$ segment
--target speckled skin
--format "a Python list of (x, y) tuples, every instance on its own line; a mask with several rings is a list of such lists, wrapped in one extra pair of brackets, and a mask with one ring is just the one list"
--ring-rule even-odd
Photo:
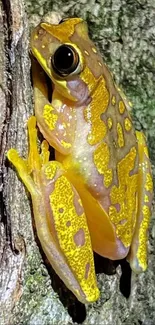
[[(147, 265), (146, 244), (152, 194), (152, 181), (150, 171), (150, 165), (144, 137), (140, 132), (136, 134), (126, 105), (126, 99), (117, 88), (112, 79), (111, 75), (88, 36), (86, 24), (79, 18), (67, 20), (60, 25), (41, 24), (32, 32), (31, 43), (32, 51), (37, 60), (54, 84), (52, 103), (48, 103), (47, 90), (41, 68), (35, 62), (33, 69), (35, 104), (35, 113), (38, 125), (45, 138), (56, 149), (56, 162), (48, 162), (48, 153), (47, 142), (43, 143), (41, 156), (37, 154), (35, 123), (35, 118), (31, 118), (29, 123), (30, 151), (28, 162), (30, 171), (33, 170), (33, 179), (35, 186), (29, 178), (29, 172), (15, 151), (9, 151), (8, 156), (17, 168), (21, 177), (31, 193), (37, 230), (41, 243), (46, 254), (56, 271), (66, 284), (81, 301), (93, 301), (98, 298), (91, 245), (93, 249), (101, 255), (114, 259), (120, 259), (128, 255), (131, 267), (137, 272), (145, 270)], [(59, 46), (64, 43), (71, 44), (79, 56), (79, 65), (77, 71), (67, 78), (59, 78), (53, 71), (51, 65), (51, 57)], [(25, 180), (23, 174), (25, 168)]]

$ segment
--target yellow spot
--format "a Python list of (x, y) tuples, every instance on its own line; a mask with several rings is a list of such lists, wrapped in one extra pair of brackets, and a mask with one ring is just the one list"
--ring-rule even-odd
[(139, 144), (143, 146), (145, 149), (146, 145), (146, 138), (142, 132), (138, 131), (136, 131), (136, 136)]
[(145, 188), (146, 190), (152, 192), (153, 190), (153, 186), (152, 177), (150, 173), (147, 173), (146, 175), (146, 179)]
[(45, 48), (45, 45), (43, 43), (42, 48)]
[(43, 117), (46, 123), (50, 129), (50, 130), (54, 130), (56, 125), (56, 123), (58, 119), (58, 115), (53, 113), (54, 109), (51, 105), (45, 105), (43, 111)]
[(133, 105), (131, 101), (128, 102), (128, 103), (131, 108), (133, 107)]
[(101, 68), (102, 66), (102, 64), (99, 60), (98, 63)]
[(147, 267), (147, 232), (150, 220), (150, 210), (148, 206), (146, 205), (144, 205), (142, 210), (143, 214), (143, 219), (140, 226), (139, 233), (139, 244), (137, 254), (138, 261), (140, 266), (142, 267), (143, 271), (145, 271)]
[[(131, 243), (135, 226), (136, 221), (137, 205), (137, 200), (136, 196), (138, 185), (138, 175), (134, 174), (130, 176), (130, 172), (134, 169), (137, 152), (134, 146), (127, 155), (119, 162), (117, 166), (118, 172), (118, 186), (114, 185), (112, 188), (110, 196), (111, 200), (111, 205), (109, 209), (109, 216), (111, 221), (116, 228), (116, 233), (117, 237), (121, 240), (125, 247), (129, 247)], [(117, 204), (121, 207), (118, 211), (115, 206)], [(125, 223), (121, 221), (126, 220)]]
[(62, 124), (65, 129), (67, 127), (66, 123), (63, 122)]
[(147, 158), (149, 158), (149, 156), (147, 146), (144, 146), (144, 152)]
[(125, 106), (123, 101), (120, 101), (119, 104), (119, 110), (120, 114), (123, 114), (125, 110)]
[(87, 65), (83, 71), (82, 71), (80, 75), (81, 79), (85, 82), (89, 90), (90, 93), (93, 90), (97, 83), (97, 81), (94, 76), (93, 74), (88, 67)]
[(117, 123), (117, 132), (118, 140), (118, 144), (120, 148), (124, 146), (124, 140), (123, 131), (122, 127), (120, 123)]
[(144, 198), (144, 202), (147, 202), (145, 203), (149, 202), (149, 198), (148, 195), (145, 194)]
[(111, 185), (113, 177), (112, 169), (108, 168), (108, 166), (110, 158), (110, 153), (108, 145), (105, 143), (101, 143), (94, 152), (94, 162), (98, 172), (102, 175), (104, 176), (104, 183), (105, 187), (109, 187)]
[(109, 131), (111, 129), (113, 125), (113, 121), (111, 117), (110, 116), (107, 120)]
[[(97, 144), (99, 142), (105, 137), (107, 130), (107, 128), (104, 122), (104, 121), (101, 120), (101, 116), (107, 109), (109, 101), (109, 93), (105, 85), (105, 80), (101, 77), (98, 83), (98, 88), (97, 86), (92, 94), (92, 100), (90, 104), (84, 111), (84, 116), (86, 121), (91, 125), (91, 129), (89, 134), (88, 137), (88, 143), (91, 145)], [(89, 83), (89, 78), (88, 81)], [(95, 82), (96, 84), (96, 79)]]
[(56, 164), (53, 160), (53, 162), (49, 162), (48, 165), (45, 170), (45, 174), (47, 179), (51, 179), (52, 180), (56, 174), (57, 169), (58, 167), (57, 162)]
[(70, 148), (71, 148), (71, 143), (69, 143), (63, 140), (61, 140), (61, 143), (63, 147), (67, 149)]
[(130, 131), (132, 127), (132, 124), (129, 118), (125, 118), (124, 124), (125, 128), (126, 131)]
[(84, 53), (88, 56), (89, 56), (89, 52), (86, 50), (84, 50)]
[(64, 24), (60, 24), (56, 25), (48, 23), (41, 23), (41, 27), (45, 30), (63, 43), (70, 42), (70, 37), (74, 34), (75, 30), (75, 26), (79, 23), (83, 21), (82, 20), (81, 18), (73, 18), (65, 21), (65, 27), (64, 29)]
[(92, 47), (92, 50), (96, 55), (97, 51), (95, 47)]
[(37, 40), (38, 39), (38, 35), (36, 33), (34, 36), (34, 40)]
[(116, 103), (116, 97), (114, 96), (112, 96), (112, 100), (111, 100), (113, 107)]
[(117, 145), (115, 140), (112, 141), (114, 142), (112, 142), (114, 147), (117, 148)]
[[(61, 251), (65, 255), (67, 263), (72, 271), (75, 277), (79, 283), (86, 296), (88, 300), (95, 301), (98, 297), (99, 293), (96, 284), (96, 278), (94, 270), (94, 265), (93, 256), (90, 237), (86, 219), (85, 214), (78, 215), (74, 204), (75, 194), (71, 185), (65, 176), (61, 175), (56, 181), (55, 184), (55, 188), (53, 192), (50, 196), (50, 202), (51, 208), (53, 212), (54, 222), (56, 233), (60, 247)], [(90, 262), (90, 271), (86, 280), (85, 278), (85, 269), (86, 261)], [(84, 237), (83, 241), (83, 237), (75, 239), (75, 235), (80, 231), (80, 237), (83, 233)], [(65, 227), (69, 219), (71, 222), (70, 227)], [(82, 238), (81, 245), (78, 246), (77, 244)], [(94, 286), (94, 290), (92, 290), (92, 283)]]

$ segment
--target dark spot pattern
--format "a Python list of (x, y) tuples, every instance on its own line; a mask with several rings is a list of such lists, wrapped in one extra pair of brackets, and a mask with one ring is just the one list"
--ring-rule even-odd
[(89, 261), (86, 265), (85, 270), (85, 279), (87, 279), (89, 274), (90, 269), (90, 265)]
[(83, 229), (81, 227), (74, 236), (74, 241), (77, 247), (80, 247), (84, 245), (85, 243), (85, 234)]

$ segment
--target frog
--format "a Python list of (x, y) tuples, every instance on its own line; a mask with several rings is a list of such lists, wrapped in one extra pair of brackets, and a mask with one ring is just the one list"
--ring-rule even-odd
[[(147, 267), (147, 248), (148, 230), (150, 219), (153, 188), (152, 183), (151, 168), (145, 136), (142, 132), (135, 130), (130, 113), (131, 105), (115, 83), (111, 73), (102, 58), (97, 48), (90, 39), (86, 22), (81, 18), (68, 18), (57, 24), (42, 22), (34, 28), (31, 35), (30, 44), (32, 55), (32, 73), (34, 93), (34, 104), (35, 116), (31, 116), (28, 121), (29, 151), (27, 159), (22, 158), (15, 149), (11, 148), (7, 154), (8, 160), (13, 164), (31, 196), (36, 230), (43, 250), (51, 265), (58, 275), (80, 302), (85, 303), (95, 302), (99, 297), (100, 293), (98, 288), (95, 270), (93, 252), (112, 260), (118, 260), (126, 258), (132, 270), (137, 273), (145, 271)], [(39, 150), (37, 128), (44, 137)], [(50, 150), (51, 146), (55, 153), (54, 160), (50, 159)]]

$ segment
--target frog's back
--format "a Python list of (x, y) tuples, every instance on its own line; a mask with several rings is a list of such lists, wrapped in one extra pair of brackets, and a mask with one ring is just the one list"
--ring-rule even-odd
[[(114, 258), (120, 258), (126, 255), (129, 248), (134, 230), (136, 218), (137, 176), (138, 161), (137, 148), (135, 133), (129, 113), (126, 107), (126, 101), (121, 95), (113, 82), (112, 77), (108, 69), (102, 60), (101, 56), (88, 35), (87, 26), (82, 19), (74, 18), (59, 25), (55, 25), (41, 24), (41, 34), (43, 47), (41, 46), (37, 37), (35, 37), (35, 42), (34, 53), (36, 48), (44, 59), (41, 63), (55, 85), (56, 102), (53, 95), (52, 103), (55, 111), (63, 116), (63, 124), (66, 128), (66, 132), (61, 132), (58, 123), (52, 132), (52, 144), (55, 144), (53, 133), (59, 142), (59, 146), (55, 145), (55, 149), (58, 150), (56, 158), (63, 163), (70, 179), (77, 189), (82, 200), (86, 214), (91, 235), (93, 247), (96, 251), (102, 255)], [(73, 59), (72, 73), (67, 74), (67, 70), (52, 73), (59, 58), (59, 49), (63, 51), (67, 49)], [(52, 68), (50, 71), (51, 65), (51, 54), (52, 56)], [(66, 144), (65, 133), (68, 136)], [(50, 141), (50, 136), (46, 139)], [(72, 117), (70, 121), (67, 120)]]
[[(127, 101), (116, 86), (108, 69), (103, 62), (101, 57), (94, 45), (87, 36), (81, 37), (80, 25), (76, 25), (75, 32), (71, 37), (71, 41), (75, 43), (80, 49), (84, 58), (85, 66), (79, 77), (88, 89), (89, 96), (87, 102), (76, 107), (76, 118), (77, 122), (75, 138), (72, 153), (69, 159), (73, 161), (68, 165), (70, 170), (71, 175), (74, 168), (75, 177), (71, 176), (73, 182), (77, 188), (81, 195), (86, 212), (94, 249), (100, 254), (112, 258), (120, 258), (125, 256), (128, 252), (131, 243), (136, 221), (137, 199), (138, 159), (135, 131), (126, 105)], [(98, 206), (92, 208), (96, 205), (91, 203), (94, 198)], [(111, 251), (106, 248), (113, 242)], [(102, 243), (105, 236), (107, 243)], [(68, 82), (68, 88), (71, 83)], [(102, 238), (101, 243), (99, 239)]]
[[(84, 187), (81, 192), (91, 234), (94, 250), (100, 254), (112, 258), (120, 258), (127, 255), (132, 239), (136, 221), (137, 201), (138, 165), (137, 143), (135, 133), (130, 116), (124, 102), (113, 84), (113, 93), (109, 92), (105, 79), (103, 78), (94, 92), (90, 103), (83, 111), (84, 117), (86, 122), (85, 126), (81, 124), (81, 119), (78, 119), (77, 126), (77, 137), (75, 137), (73, 160), (73, 165), (79, 167), (73, 171), (77, 172), (76, 177), (83, 177), (84, 186), (98, 203), (102, 210), (102, 216), (103, 220), (101, 221), (99, 216), (101, 213), (97, 209), (90, 208), (91, 204), (91, 200), (87, 194), (84, 198), (83, 193)], [(115, 242), (111, 251), (109, 249), (111, 240)], [(112, 228), (108, 231), (107, 219)], [(88, 204), (84, 202), (89, 200), (89, 210), (87, 214)], [(106, 238), (106, 243), (103, 243), (103, 238)], [(105, 99), (109, 97), (106, 105)], [(102, 237), (101, 241), (97, 240)], [(102, 229), (101, 223), (104, 225)], [(110, 234), (108, 241), (108, 233)]]

